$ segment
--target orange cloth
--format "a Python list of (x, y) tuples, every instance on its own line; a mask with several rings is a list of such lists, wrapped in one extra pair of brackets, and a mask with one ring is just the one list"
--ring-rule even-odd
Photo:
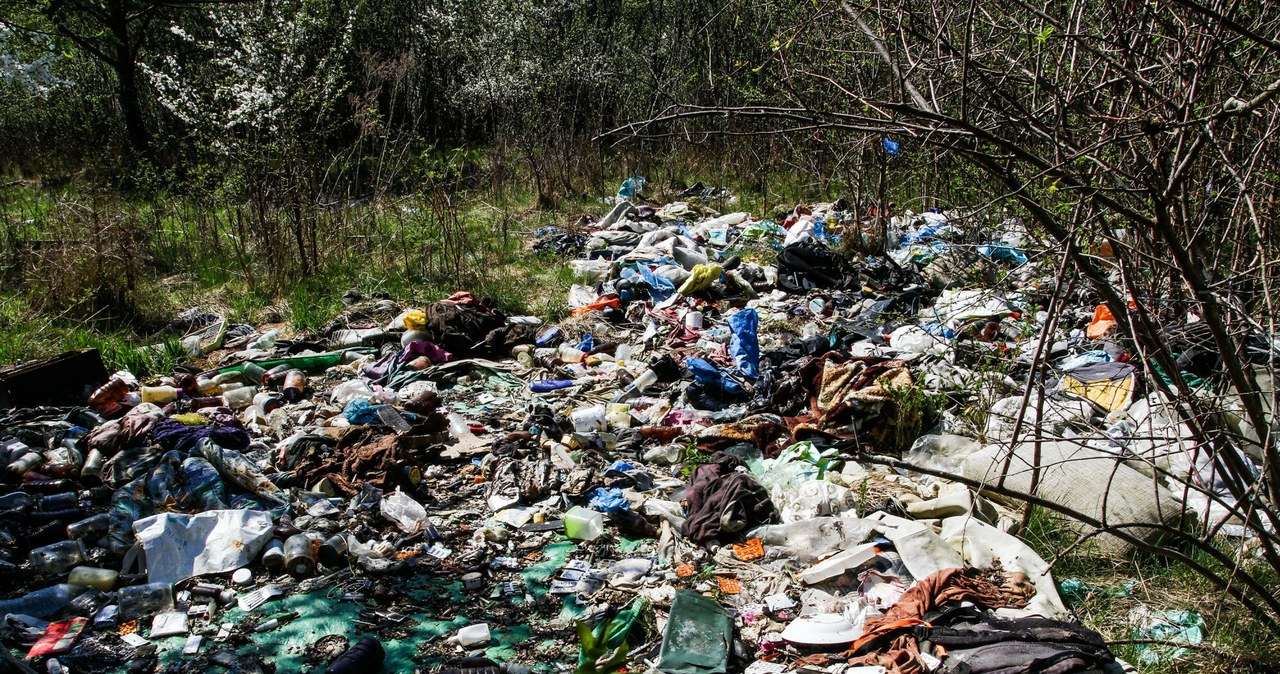
[[(928, 624), (922, 619), (930, 610), (949, 602), (969, 601), (988, 608), (1025, 607), (1036, 590), (1025, 574), (983, 571), (975, 568), (953, 568), (939, 571), (923, 579), (904, 593), (901, 599), (882, 616), (866, 620), (864, 634), (845, 652), (850, 665), (883, 665), (890, 674), (924, 674), (918, 656), (918, 645), (909, 628)], [(856, 653), (886, 639), (892, 639), (887, 648), (860, 656)]]

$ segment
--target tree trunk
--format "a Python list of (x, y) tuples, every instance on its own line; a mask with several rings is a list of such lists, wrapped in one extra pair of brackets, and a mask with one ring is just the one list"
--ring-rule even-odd
[(129, 21), (122, 3), (113, 3), (110, 28), (114, 41), (114, 58), (111, 63), (117, 77), (118, 85), (118, 100), (125, 125), (128, 140), (133, 150), (143, 158), (151, 158), (150, 137), (143, 114), (138, 79), (137, 53), (130, 35)]

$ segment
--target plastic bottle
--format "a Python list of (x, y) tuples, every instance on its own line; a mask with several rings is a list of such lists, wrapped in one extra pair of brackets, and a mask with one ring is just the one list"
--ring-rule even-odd
[(586, 353), (571, 345), (565, 344), (558, 348), (557, 355), (563, 363), (574, 363), (581, 362), (585, 357)]
[(268, 391), (260, 391), (253, 396), (253, 404), (263, 416), (269, 415), (273, 411), (282, 407), (284, 403), (280, 398)]
[(459, 440), (465, 440), (474, 439), (475, 437), (465, 419), (459, 414), (455, 412), (448, 415), (449, 431), (452, 437)]
[(24, 455), (33, 451), (30, 447), (20, 440), (16, 438), (10, 437), (0, 442), (0, 461), (7, 465)]
[(222, 396), (223, 403), (228, 407), (232, 409), (240, 409), (248, 406), (252, 403), (257, 391), (256, 388), (247, 386), (230, 391), (225, 392)]
[(267, 332), (250, 344), (250, 348), (264, 350), (269, 350), (274, 348), (281, 331), (273, 329)]
[(449, 642), (456, 643), (465, 648), (487, 644), (491, 639), (490, 626), (486, 623), (476, 623), (464, 626), (458, 630), (456, 634), (448, 639)]
[(266, 371), (263, 367), (253, 362), (245, 362), (239, 372), (239, 376), (243, 383), (256, 386), (261, 384)]
[(21, 597), (5, 600), (0, 600), (0, 615), (13, 614), (21, 614), (39, 618), (49, 618), (65, 608), (70, 602), (84, 592), (86, 588), (70, 584), (58, 584), (31, 592)]
[(114, 588), (119, 572), (113, 570), (83, 566), (77, 566), (71, 570), (68, 579), (70, 584), (97, 589), (108, 593)]
[(59, 575), (87, 560), (87, 551), (82, 540), (68, 540), (34, 549), (29, 554), (28, 563), (34, 572), (42, 574)]
[(21, 510), (26, 510), (32, 505), (32, 497), (28, 494), (21, 491), (0, 495), (0, 511)]
[(278, 572), (284, 569), (285, 563), (284, 543), (278, 539), (272, 539), (266, 546), (261, 556), (261, 560), (263, 567), (272, 572)]
[(366, 674), (381, 671), (385, 656), (385, 652), (381, 644), (375, 638), (366, 636), (362, 638), (353, 646), (336, 658), (325, 670), (326, 674)]
[(307, 383), (307, 379), (304, 373), (298, 369), (291, 369), (285, 374), (282, 390), (282, 395), (287, 402), (297, 402), (302, 399)]
[(108, 513), (102, 513), (67, 525), (67, 535), (69, 539), (75, 540), (92, 538), (106, 533), (109, 527), (110, 517)]
[(150, 403), (158, 405), (163, 405), (178, 399), (180, 392), (178, 388), (171, 386), (157, 386), (147, 387), (145, 386), (141, 388), (141, 398), (143, 403)]
[(123, 587), (118, 592), (118, 605), (121, 619), (126, 620), (134, 619), (173, 609), (174, 605), (173, 585), (169, 583), (149, 583), (142, 585)]
[(118, 377), (112, 377), (108, 382), (97, 389), (89, 396), (88, 403), (90, 407), (101, 414), (112, 415), (118, 411), (128, 392), (128, 384)]
[(37, 452), (29, 450), (11, 462), (7, 467), (8, 472), (20, 477), (24, 477), (43, 464), (44, 460), (42, 455)]
[(650, 368), (637, 377), (629, 384), (618, 392), (611, 401), (615, 403), (619, 403), (643, 393), (658, 381), (658, 376), (656, 372)]

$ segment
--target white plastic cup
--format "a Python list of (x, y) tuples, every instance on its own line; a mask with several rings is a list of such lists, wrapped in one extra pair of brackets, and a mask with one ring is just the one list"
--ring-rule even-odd
[(704, 316), (702, 312), (698, 311), (687, 311), (684, 317), (685, 326), (690, 329), (697, 330), (701, 330), (703, 326)]
[(606, 409), (602, 404), (584, 408), (575, 410), (571, 415), (571, 419), (577, 432), (584, 433), (606, 430), (607, 426), (606, 417)]

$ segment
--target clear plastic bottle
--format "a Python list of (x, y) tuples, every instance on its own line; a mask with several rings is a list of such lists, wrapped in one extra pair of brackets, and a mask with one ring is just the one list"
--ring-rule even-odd
[(86, 561), (87, 557), (87, 551), (82, 540), (68, 540), (34, 549), (29, 553), (28, 562), (33, 571), (40, 574), (59, 575)]
[(224, 392), (222, 396), (223, 401), (226, 406), (232, 409), (240, 409), (248, 406), (252, 403), (257, 391), (257, 388), (245, 386), (234, 390)]
[(178, 399), (180, 392), (178, 388), (171, 386), (145, 386), (141, 388), (141, 396), (142, 402), (163, 405)]
[(615, 403), (619, 403), (644, 393), (658, 381), (658, 374), (651, 369), (646, 369), (645, 371), (617, 393), (611, 401)]
[(21, 597), (5, 600), (0, 600), (0, 615), (13, 614), (20, 614), (32, 616), (38, 618), (49, 618), (63, 609), (74, 599), (84, 592), (86, 588), (70, 584), (58, 584), (31, 592)]
[(164, 611), (172, 610), (174, 606), (173, 584), (160, 582), (121, 588), (118, 592), (119, 613), (122, 619), (129, 620), (150, 615)]

